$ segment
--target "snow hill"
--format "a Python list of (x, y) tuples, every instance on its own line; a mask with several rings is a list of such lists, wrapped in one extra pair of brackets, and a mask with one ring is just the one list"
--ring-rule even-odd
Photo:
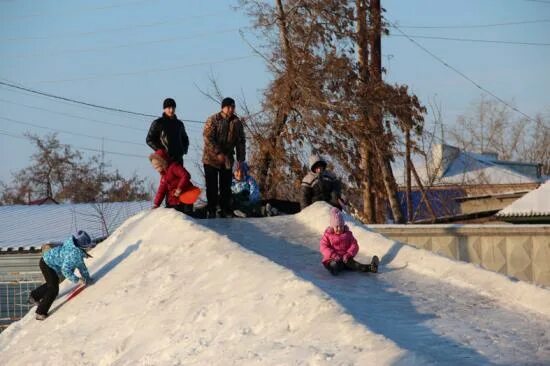
[[(382, 258), (381, 274), (346, 273), (338, 277), (331, 277), (320, 264), (319, 239), (328, 222), (328, 205), (318, 203), (296, 215), (255, 219), (194, 220), (168, 209), (145, 211), (129, 219), (107, 240), (95, 249), (89, 267), (97, 282), (68, 303), (54, 302), (52, 316), (43, 322), (35, 321), (32, 312), (0, 334), (0, 365), (11, 365), (165, 365), (415, 365), (550, 364), (550, 291), (527, 283), (517, 282), (469, 264), (455, 262), (428, 252), (393, 242), (351, 221), (350, 226), (362, 246), (357, 260), (368, 261), (374, 252)], [(65, 294), (73, 287), (63, 283), (60, 294)]]

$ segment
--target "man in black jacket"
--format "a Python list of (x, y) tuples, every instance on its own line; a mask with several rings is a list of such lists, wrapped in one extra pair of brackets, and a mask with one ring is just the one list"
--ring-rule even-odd
[(154, 151), (164, 149), (172, 160), (177, 162), (183, 165), (183, 155), (187, 154), (189, 145), (189, 140), (183, 122), (180, 121), (175, 114), (176, 104), (175, 100), (171, 98), (166, 98), (163, 103), (163, 116), (152, 122), (151, 126), (147, 135), (146, 142)]

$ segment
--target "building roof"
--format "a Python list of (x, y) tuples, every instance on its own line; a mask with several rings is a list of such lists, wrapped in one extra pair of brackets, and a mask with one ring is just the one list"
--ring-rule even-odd
[[(434, 146), (428, 159), (418, 156), (413, 158), (414, 165), (423, 184), (430, 186), (461, 185), (484, 185), (537, 183), (542, 180), (537, 173), (539, 164), (499, 160), (495, 153), (482, 154), (465, 151), (449, 145), (439, 144)], [(395, 168), (395, 175), (399, 185), (405, 185), (405, 172), (403, 166)], [(416, 182), (413, 177), (411, 185), (416, 186)]]
[(64, 240), (77, 230), (81, 229), (87, 231), (93, 239), (104, 237), (113, 231), (129, 217), (151, 206), (149, 201), (133, 202), (102, 203), (38, 205), (18, 205), (0, 206), (0, 250), (7, 251), (11, 247), (11, 251), (30, 250), (32, 246), (37, 249), (47, 242), (58, 242)]
[(544, 183), (538, 188), (528, 193), (497, 213), (497, 217), (505, 218), (506, 217), (538, 217), (545, 216), (550, 217), (550, 179), (545, 183)]

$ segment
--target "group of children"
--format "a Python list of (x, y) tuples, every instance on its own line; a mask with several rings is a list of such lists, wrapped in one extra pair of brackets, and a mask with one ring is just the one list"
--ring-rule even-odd
[[(159, 149), (150, 155), (149, 159), (153, 167), (160, 175), (160, 182), (154, 199), (153, 208), (158, 208), (166, 199), (166, 207), (175, 209), (179, 211), (193, 216), (193, 204), (183, 204), (179, 198), (182, 193), (193, 187), (190, 174), (181, 163), (171, 160), (164, 149)], [(255, 179), (249, 173), (249, 168), (246, 162), (236, 162), (233, 171), (233, 177), (231, 187), (233, 211), (234, 216), (241, 217), (249, 217), (270, 216), (277, 213), (275, 209), (269, 206), (269, 204), (263, 205), (260, 198), (260, 191)]]
[[(93, 283), (83, 259), (90, 257), (88, 251), (95, 246), (89, 235), (83, 231), (78, 231), (61, 245), (45, 251), (38, 265), (45, 279), (46, 283), (31, 292), (28, 300), (30, 304), (37, 305), (36, 319), (44, 320), (59, 291), (59, 283), (64, 277), (75, 283), (85, 286)], [(357, 241), (345, 223), (343, 215), (339, 208), (333, 207), (330, 212), (330, 224), (325, 231), (320, 242), (320, 251), (322, 255), (322, 265), (334, 276), (345, 270), (377, 273), (379, 260), (375, 255), (370, 264), (364, 264), (354, 261), (359, 249)], [(193, 206), (180, 202), (180, 195), (193, 187), (190, 175), (181, 162), (171, 160), (165, 150), (159, 149), (148, 157), (153, 167), (160, 175), (160, 183), (154, 199), (153, 208), (158, 208), (166, 199), (166, 206), (187, 214), (193, 214)], [(239, 217), (262, 216), (270, 216), (277, 213), (268, 205), (262, 206), (259, 188), (254, 178), (250, 176), (248, 166), (245, 162), (236, 162), (231, 186), (234, 215)], [(301, 203), (308, 205), (315, 201), (315, 195), (323, 193), (315, 191), (315, 181), (327, 185), (333, 184), (333, 178), (325, 172), (326, 162), (316, 156), (312, 160), (311, 169), (312, 173), (307, 176), (307, 182), (303, 186), (306, 200)], [(75, 276), (74, 270), (79, 270), (80, 277)], [(338, 199), (334, 195), (330, 199)]]

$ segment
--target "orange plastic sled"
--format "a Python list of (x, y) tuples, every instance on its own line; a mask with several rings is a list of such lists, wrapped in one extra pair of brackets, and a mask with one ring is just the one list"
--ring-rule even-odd
[(201, 193), (201, 189), (197, 187), (194, 186), (182, 193), (179, 197), (179, 199), (182, 203), (187, 204), (194, 204), (197, 200)]

